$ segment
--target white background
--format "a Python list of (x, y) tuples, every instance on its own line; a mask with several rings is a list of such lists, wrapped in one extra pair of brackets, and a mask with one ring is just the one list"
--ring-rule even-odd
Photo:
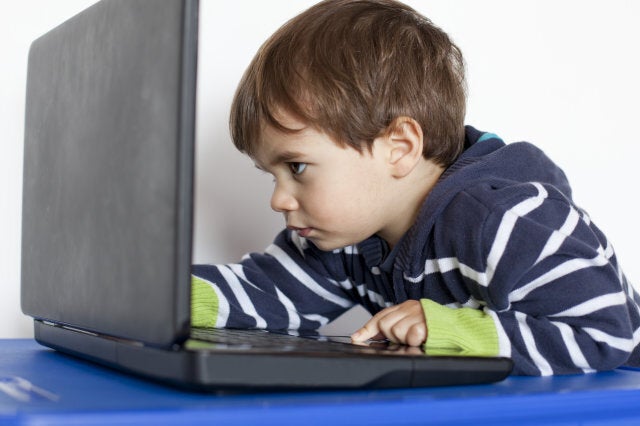
[[(640, 2), (619, 0), (596, 1), (556, 0), (530, 1), (416, 0), (408, 2), (449, 33), (465, 54), (468, 67), (469, 98), (467, 122), (481, 129), (496, 133), (507, 141), (528, 140), (542, 148), (566, 171), (574, 187), (574, 198), (608, 235), (631, 282), (640, 284), (640, 257), (638, 221), (638, 184), (640, 172), (636, 157), (640, 140), (638, 128), (640, 89), (640, 24)], [(216, 263), (237, 260), (244, 252), (264, 249), (282, 225), (282, 220), (268, 208), (272, 180), (254, 169), (251, 162), (233, 150), (227, 131), (228, 110), (235, 86), (257, 48), (279, 25), (314, 2), (297, 0), (241, 1), (201, 0), (200, 65), (198, 99), (196, 219), (194, 262)], [(66, 0), (62, 3), (45, 0), (24, 0), (3, 5), (0, 32), (2, 47), (0, 74), (0, 226), (0, 337), (30, 337), (31, 323), (19, 310), (22, 147), (27, 50), (31, 41), (90, 4), (89, 0)]]

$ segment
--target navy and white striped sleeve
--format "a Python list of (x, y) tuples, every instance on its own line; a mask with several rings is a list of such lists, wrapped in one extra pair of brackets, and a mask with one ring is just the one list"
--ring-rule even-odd
[(493, 318), (497, 328), (501, 354), (514, 358), (516, 374), (541, 375), (561, 374), (607, 370), (624, 364), (640, 339), (640, 317), (637, 295), (627, 281), (618, 265), (612, 246), (587, 215), (550, 184), (529, 183), (519, 196), (505, 198), (511, 200), (493, 211), (484, 221), (481, 240), (487, 242), (483, 250), (484, 264), (480, 270), (470, 269), (467, 275), (477, 286), (479, 297), (487, 303), (486, 310)]
[(309, 249), (306, 241), (290, 231), (282, 231), (264, 253), (252, 253), (244, 256), (240, 263), (225, 265), (193, 265), (192, 274), (211, 286), (215, 292), (218, 300), (216, 327), (245, 328), (256, 328), (278, 330), (314, 330), (334, 319), (355, 304), (347, 293), (336, 281), (331, 279), (321, 259), (314, 256), (315, 251)]

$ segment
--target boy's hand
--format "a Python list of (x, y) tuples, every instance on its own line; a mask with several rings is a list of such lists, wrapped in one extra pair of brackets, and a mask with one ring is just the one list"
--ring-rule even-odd
[(426, 341), (427, 335), (427, 329), (424, 315), (421, 303), (416, 300), (410, 300), (399, 304), (386, 308), (376, 314), (360, 329), (355, 332), (351, 337), (352, 341), (357, 342), (363, 342), (372, 338), (386, 338), (395, 343), (400, 343), (412, 346), (420, 346)]

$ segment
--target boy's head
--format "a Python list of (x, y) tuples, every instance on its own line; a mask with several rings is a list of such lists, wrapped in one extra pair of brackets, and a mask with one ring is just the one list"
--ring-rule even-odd
[(446, 34), (408, 6), (391, 0), (326, 0), (314, 6), (286, 23), (264, 43), (248, 68), (238, 88), (232, 105), (230, 123), (232, 139), (239, 150), (253, 157), (266, 125), (285, 132), (296, 132), (277, 120), (284, 112), (331, 137), (336, 143), (352, 147), (358, 150), (369, 149), (375, 138), (392, 131), (390, 127), (397, 117), (411, 117), (419, 123), (424, 137), (423, 156), (444, 167), (452, 163), (462, 150), (464, 139), (465, 93), (463, 57)]

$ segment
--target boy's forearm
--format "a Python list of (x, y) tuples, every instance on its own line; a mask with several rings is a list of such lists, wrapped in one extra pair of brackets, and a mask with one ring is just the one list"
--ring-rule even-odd
[[(219, 265), (193, 265), (191, 270), (193, 277), (192, 310), (194, 326), (217, 327), (304, 330), (317, 329), (353, 306), (352, 295), (327, 278), (328, 274), (323, 268), (323, 263), (311, 265), (310, 256), (305, 256), (304, 248), (299, 248), (290, 237), (291, 231), (283, 231), (263, 253), (250, 253), (237, 264)], [(329, 252), (328, 256), (337, 256)]]

